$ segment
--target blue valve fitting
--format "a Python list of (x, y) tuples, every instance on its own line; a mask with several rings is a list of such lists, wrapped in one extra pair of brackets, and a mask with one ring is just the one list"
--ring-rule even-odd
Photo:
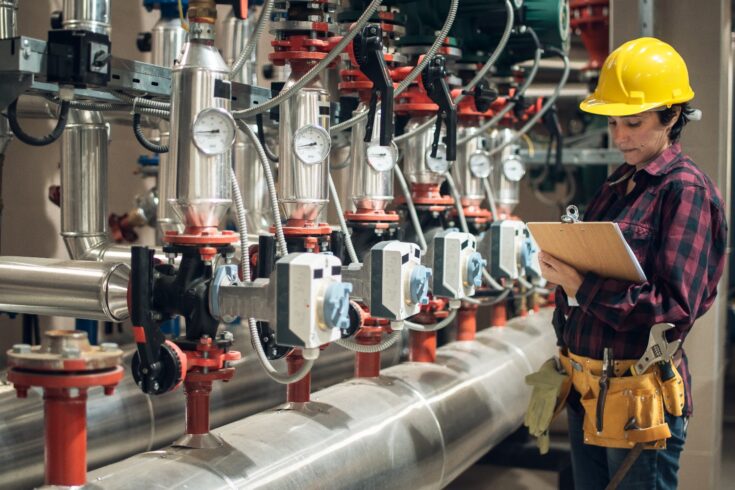
[(486, 266), (487, 262), (482, 258), (481, 254), (477, 252), (473, 252), (468, 258), (467, 263), (467, 282), (474, 285), (474, 287), (480, 287), (482, 283), (482, 269)]
[(342, 282), (329, 285), (326, 291), (323, 304), (323, 310), (325, 322), (330, 328), (337, 329), (344, 329), (348, 328), (350, 324), (349, 313), (350, 298), (349, 296), (353, 289), (352, 283), (340, 283)]
[(530, 237), (525, 237), (525, 238), (521, 247), (521, 264), (524, 269), (529, 269), (531, 266), (531, 257), (537, 250), (533, 242)]
[[(239, 282), (239, 277), (238, 266), (233, 264), (226, 264), (224, 265), (220, 265), (216, 270), (210, 286), (210, 291), (209, 306), (211, 315), (218, 319), (222, 319), (219, 307), (219, 291), (221, 286), (235, 284)], [(226, 324), (231, 322), (225, 321)]]
[(416, 265), (411, 273), (409, 284), (409, 291), (411, 303), (424, 305), (429, 303), (428, 295), (430, 286), (430, 281), (432, 274), (432, 270), (429, 268), (422, 265)]

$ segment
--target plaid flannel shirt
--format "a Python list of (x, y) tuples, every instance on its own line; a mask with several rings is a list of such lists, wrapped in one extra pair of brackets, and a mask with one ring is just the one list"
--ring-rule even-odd
[[(611, 347), (615, 359), (640, 359), (647, 345), (650, 328), (656, 323), (669, 322), (676, 327), (667, 333), (669, 341), (686, 337), (696, 320), (710, 308), (716, 296), (718, 283), (723, 271), (727, 239), (727, 228), (722, 198), (718, 189), (682, 150), (679, 144), (674, 144), (642, 169), (634, 173), (634, 167), (624, 164), (614, 171), (592, 200), (584, 216), (584, 221), (613, 221), (618, 223), (624, 236), (645, 272), (648, 281), (641, 284), (605, 278), (587, 272), (576, 296), (580, 307), (569, 307), (566, 296), (561, 288), (557, 288), (554, 324), (560, 344), (576, 354), (602, 360), (604, 347)], [(691, 379), (685, 353), (682, 351), (682, 361), (679, 367), (686, 389), (685, 415), (692, 415)], [(628, 178), (634, 178), (634, 189), (626, 195)]]

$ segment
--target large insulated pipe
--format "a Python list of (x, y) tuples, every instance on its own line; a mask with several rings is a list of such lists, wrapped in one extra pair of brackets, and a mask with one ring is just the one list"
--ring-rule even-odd
[(61, 138), (61, 233), (70, 256), (73, 260), (87, 260), (108, 243), (107, 221), (108, 199), (107, 195), (108, 153), (108, 128), (101, 114), (97, 112), (74, 110), (70, 110), (67, 125)]
[(110, 0), (64, 0), (63, 7), (63, 28), (69, 30), (84, 30), (101, 34), (110, 34)]
[(443, 488), (491, 448), (519, 427), (531, 392), (523, 379), (554, 353), (555, 345), (550, 309), (528, 318), (511, 321), (507, 327), (489, 329), (480, 333), (475, 341), (455, 342), (439, 349), (436, 364), (405, 363), (384, 370), (379, 378), (351, 380), (315, 393), (309, 403), (284, 405), (223, 427), (216, 431), (227, 443), (219, 449), (204, 450), (169, 447), (163, 450), (139, 455), (88, 474), (89, 488), (122, 489), (153, 488), (241, 488), (316, 489), (359, 488), (404, 489)]
[(23, 257), (0, 257), (0, 311), (101, 320), (119, 322), (128, 318), (127, 297), (127, 290), (129, 275), (129, 267), (124, 264), (113, 264), (55, 259)]
[[(126, 375), (112, 396), (106, 397), (100, 392), (90, 392), (88, 404), (88, 468), (94, 469), (136, 454), (169, 445), (184, 432), (185, 408), (181, 391), (153, 397), (146, 396), (135, 384), (132, 376)], [(44, 472), (43, 463), (44, 448), (43, 443), (43, 406), (42, 391), (35, 389), (29, 390), (28, 399), (18, 399), (11, 385), (0, 385), (0, 488), (30, 488), (42, 484)], [(282, 386), (270, 380), (263, 372), (255, 355), (248, 351), (248, 355), (236, 363), (237, 373), (228, 383), (214, 383), (210, 400), (210, 414), (212, 427), (218, 427), (270, 408), (284, 401), (285, 393)], [(322, 352), (312, 374), (314, 385), (321, 389), (350, 377), (353, 367), (353, 353), (333, 345)], [(233, 329), (237, 349), (245, 353), (249, 340), (246, 328)], [(396, 345), (383, 355), (384, 366), (396, 364), (400, 355), (400, 346)], [(128, 374), (132, 350), (128, 349), (124, 360)]]

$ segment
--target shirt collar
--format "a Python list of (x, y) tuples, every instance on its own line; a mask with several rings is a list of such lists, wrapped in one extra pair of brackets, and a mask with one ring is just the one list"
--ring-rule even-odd
[[(681, 147), (680, 143), (674, 143), (662, 152), (657, 158), (650, 162), (644, 167), (641, 170), (652, 176), (662, 175), (666, 173), (674, 162), (677, 161), (681, 153)], [(612, 187), (621, 182), (627, 180), (633, 168), (630, 164), (624, 163), (617, 168), (607, 179), (608, 184)]]

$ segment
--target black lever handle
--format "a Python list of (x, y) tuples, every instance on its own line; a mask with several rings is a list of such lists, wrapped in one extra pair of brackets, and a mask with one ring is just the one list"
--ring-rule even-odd
[(448, 85), (445, 79), (446, 74), (445, 63), (445, 58), (440, 55), (436, 55), (422, 72), (422, 82), (430, 99), (438, 105), (439, 109), (437, 115), (437, 120), (431, 152), (431, 156), (435, 158), (437, 153), (440, 136), (442, 121), (446, 127), (446, 135), (444, 139), (446, 146), (446, 157), (448, 161), (456, 161), (457, 126), (457, 110), (450, 93)]
[(364, 140), (366, 142), (371, 142), (378, 99), (380, 97), (381, 102), (380, 139), (380, 144), (384, 146), (389, 145), (393, 136), (393, 96), (394, 92), (393, 83), (383, 57), (382, 29), (376, 24), (368, 24), (363, 29), (353, 40), (355, 58), (361, 70), (373, 84), (371, 91), (371, 96)]

